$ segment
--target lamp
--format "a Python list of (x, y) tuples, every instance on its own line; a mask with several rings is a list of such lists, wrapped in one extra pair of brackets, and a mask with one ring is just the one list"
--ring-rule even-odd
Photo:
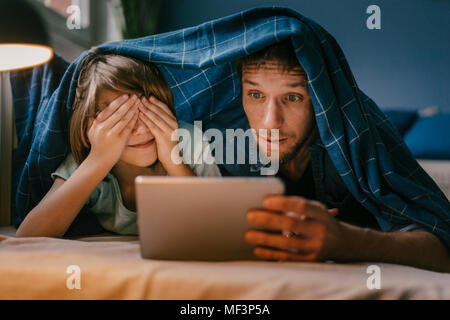
[(49, 45), (49, 40), (44, 23), (32, 5), (27, 0), (0, 0), (0, 226), (5, 225), (10, 225), (11, 217), (10, 213), (11, 207), (11, 178), (13, 139), (14, 135), (13, 124), (14, 119), (13, 112), (11, 90), (8, 71), (17, 70), (34, 67), (48, 62), (53, 56), (53, 51)]
[(38, 66), (47, 62), (53, 57), (53, 51), (50, 47), (46, 46), (41, 46), (34, 44), (21, 44), (17, 43), (13, 44), (8, 44), (0, 43), (0, 72), (23, 69)]
[(49, 39), (47, 35), (44, 23), (32, 5), (27, 0), (0, 0), (0, 71), (7, 71), (33, 67), (48, 62), (53, 56), (53, 51), (49, 46)]

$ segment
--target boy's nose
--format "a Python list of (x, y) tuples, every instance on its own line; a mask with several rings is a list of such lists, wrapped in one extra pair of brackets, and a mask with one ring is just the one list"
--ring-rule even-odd
[(137, 135), (141, 135), (146, 133), (150, 131), (143, 121), (140, 119), (138, 119), (136, 123), (134, 128), (133, 129), (132, 134)]

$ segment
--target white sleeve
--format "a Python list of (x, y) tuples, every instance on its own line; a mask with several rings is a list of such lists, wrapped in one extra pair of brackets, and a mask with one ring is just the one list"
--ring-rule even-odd
[(54, 181), (57, 177), (63, 178), (62, 179), (66, 180), (75, 172), (78, 167), (78, 165), (75, 161), (72, 154), (70, 153), (66, 158), (59, 166), (56, 170), (55, 172), (51, 173), (51, 177)]
[[(76, 171), (79, 166), (74, 159), (72, 154), (70, 153), (62, 163), (58, 167), (55, 172), (51, 173), (51, 177), (54, 181), (58, 177), (63, 179), (68, 180), (71, 175)], [(101, 189), (98, 185), (90, 196), (86, 204), (90, 208), (96, 204), (101, 194)]]

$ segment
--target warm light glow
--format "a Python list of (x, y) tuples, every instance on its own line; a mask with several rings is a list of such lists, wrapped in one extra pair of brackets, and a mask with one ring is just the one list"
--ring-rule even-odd
[(33, 67), (43, 64), (49, 61), (53, 56), (53, 50), (49, 47), (40, 45), (28, 44), (0, 44), (0, 72), (4, 71), (8, 71), (21, 69)]

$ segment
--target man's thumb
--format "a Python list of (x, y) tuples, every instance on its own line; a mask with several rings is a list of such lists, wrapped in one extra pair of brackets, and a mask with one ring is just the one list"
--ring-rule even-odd
[(328, 209), (328, 211), (331, 215), (335, 216), (339, 213), (339, 209), (338, 208), (334, 208), (332, 209)]

